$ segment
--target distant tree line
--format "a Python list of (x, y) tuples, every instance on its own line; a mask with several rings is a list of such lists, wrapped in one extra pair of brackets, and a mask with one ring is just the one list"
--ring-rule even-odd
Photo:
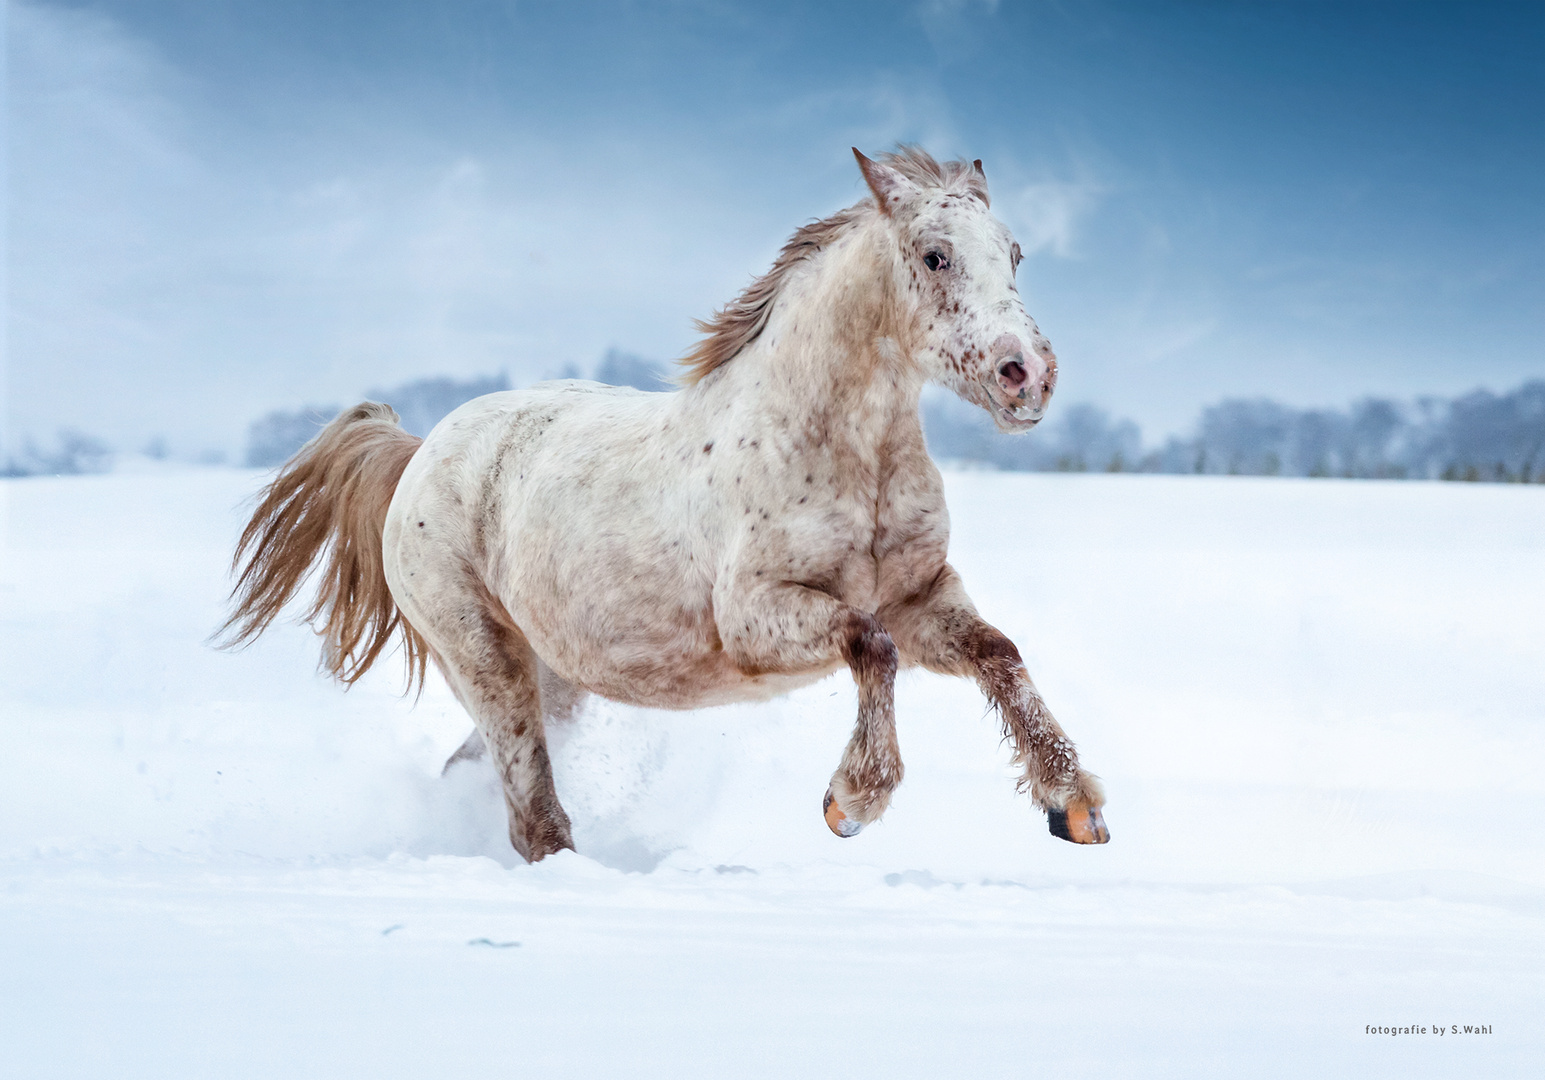
[(112, 466), (113, 450), (105, 443), (94, 437), (72, 429), (64, 429), (57, 434), (52, 447), (42, 447), (30, 438), (26, 439), (19, 453), (9, 456), (0, 467), (0, 477), (15, 477), (37, 475), (68, 475), (105, 472)]
[(1000, 439), (983, 412), (952, 397), (931, 396), (924, 406), (924, 424), (931, 451), (940, 459), (1025, 471), (1086, 471), (1347, 477), (1545, 483), (1545, 381), (1535, 380), (1501, 396), (1481, 389), (1452, 400), (1425, 398), (1409, 404), (1370, 397), (1345, 410), (1292, 408), (1267, 400), (1227, 400), (1204, 409), (1192, 434), (1171, 438), (1158, 447), (1144, 448), (1138, 426), (1088, 404), (1053, 411), (1044, 428), (1026, 438)]
[[(609, 349), (599, 364), (593, 377), (596, 381), (613, 386), (629, 386), (648, 391), (662, 391), (676, 389), (672, 374), (660, 365), (641, 357), (614, 349)], [(565, 373), (565, 377), (580, 377), (572, 368)]]

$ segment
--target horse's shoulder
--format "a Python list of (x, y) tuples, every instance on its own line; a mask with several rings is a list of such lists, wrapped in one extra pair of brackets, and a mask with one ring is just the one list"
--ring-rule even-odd
[(881, 491), (876, 517), (876, 551), (891, 552), (920, 544), (927, 547), (947, 546), (949, 526), (942, 476), (923, 446), (895, 456)]

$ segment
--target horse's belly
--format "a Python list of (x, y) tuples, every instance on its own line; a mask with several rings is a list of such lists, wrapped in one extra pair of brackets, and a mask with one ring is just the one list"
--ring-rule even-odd
[(588, 632), (579, 620), (564, 627), (534, 627), (526, 632), (537, 654), (559, 675), (584, 690), (612, 700), (645, 707), (682, 709), (769, 699), (819, 680), (840, 665), (834, 664), (795, 673), (746, 673), (727, 657), (713, 626), (683, 625), (676, 634), (662, 634), (657, 626), (647, 632), (620, 630), (604, 633)]
[(712, 579), (703, 571), (710, 554), (687, 555), (687, 538), (658, 523), (635, 527), (625, 537), (596, 520), (576, 527), (571, 519), (566, 534), (553, 526), (558, 516), (545, 514), (523, 523), (510, 546), (514, 571), (503, 600), (542, 661), (569, 682), (608, 699), (649, 707), (684, 708), (769, 699), (817, 681), (843, 666), (840, 658), (794, 671), (763, 672), (743, 669), (726, 653), (715, 618)]
[(711, 583), (696, 573), (690, 561), (677, 555), (670, 541), (609, 543), (603, 533), (589, 532), (586, 539), (565, 543), (556, 536), (523, 535), (514, 546), (516, 567), (501, 598), (533, 648), (548, 666), (571, 683), (609, 699), (650, 707), (681, 708), (774, 696), (788, 688), (766, 677), (746, 675), (726, 656), (713, 614)]

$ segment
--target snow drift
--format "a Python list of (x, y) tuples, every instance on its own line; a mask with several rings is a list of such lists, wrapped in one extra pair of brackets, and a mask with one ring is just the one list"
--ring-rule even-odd
[[(103, 476), (5, 481), (0, 645), (0, 1037), (25, 1076), (407, 1076), (495, 1067), (524, 1075), (1014, 1075), (1081, 1069), (1111, 1076), (1300, 1075), (1304, 1072), (1521, 1075), (1541, 1055), (1539, 970), (1545, 957), (1545, 491), (1527, 486), (976, 473), (948, 476), (956, 563), (984, 615), (1016, 640), (1049, 703), (1108, 787), (1112, 844), (1095, 850), (1060, 843), (1020, 795), (994, 722), (971, 684), (910, 672), (898, 681), (897, 714), (907, 777), (883, 823), (846, 842), (826, 831), (819, 805), (856, 708), (846, 674), (771, 704), (671, 714), (595, 702), (552, 736), (557, 782), (580, 848), (527, 868), (509, 850), (495, 778), (481, 763), (437, 773), (471, 724), (437, 680), (415, 703), (388, 662), (346, 694), (319, 676), (311, 634), (288, 625), (234, 655), (213, 651), (231, 545), (260, 473), (165, 468)], [(1367, 1036), (1364, 1026), (1490, 1024), (1492, 1035)], [(1010, 556), (1032, 560), (1028, 585), (993, 573)]]

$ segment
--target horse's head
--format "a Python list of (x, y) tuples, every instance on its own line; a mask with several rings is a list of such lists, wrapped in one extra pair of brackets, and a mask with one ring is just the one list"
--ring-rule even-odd
[(1057, 363), (1049, 343), (1025, 309), (1014, 281), (1021, 251), (1006, 227), (991, 214), (981, 161), (940, 165), (921, 151), (909, 150), (874, 161), (853, 149), (878, 208), (898, 244), (895, 274), (913, 326), (911, 352), (928, 377), (989, 412), (1001, 431), (1024, 431), (1040, 422), (1056, 383)]

